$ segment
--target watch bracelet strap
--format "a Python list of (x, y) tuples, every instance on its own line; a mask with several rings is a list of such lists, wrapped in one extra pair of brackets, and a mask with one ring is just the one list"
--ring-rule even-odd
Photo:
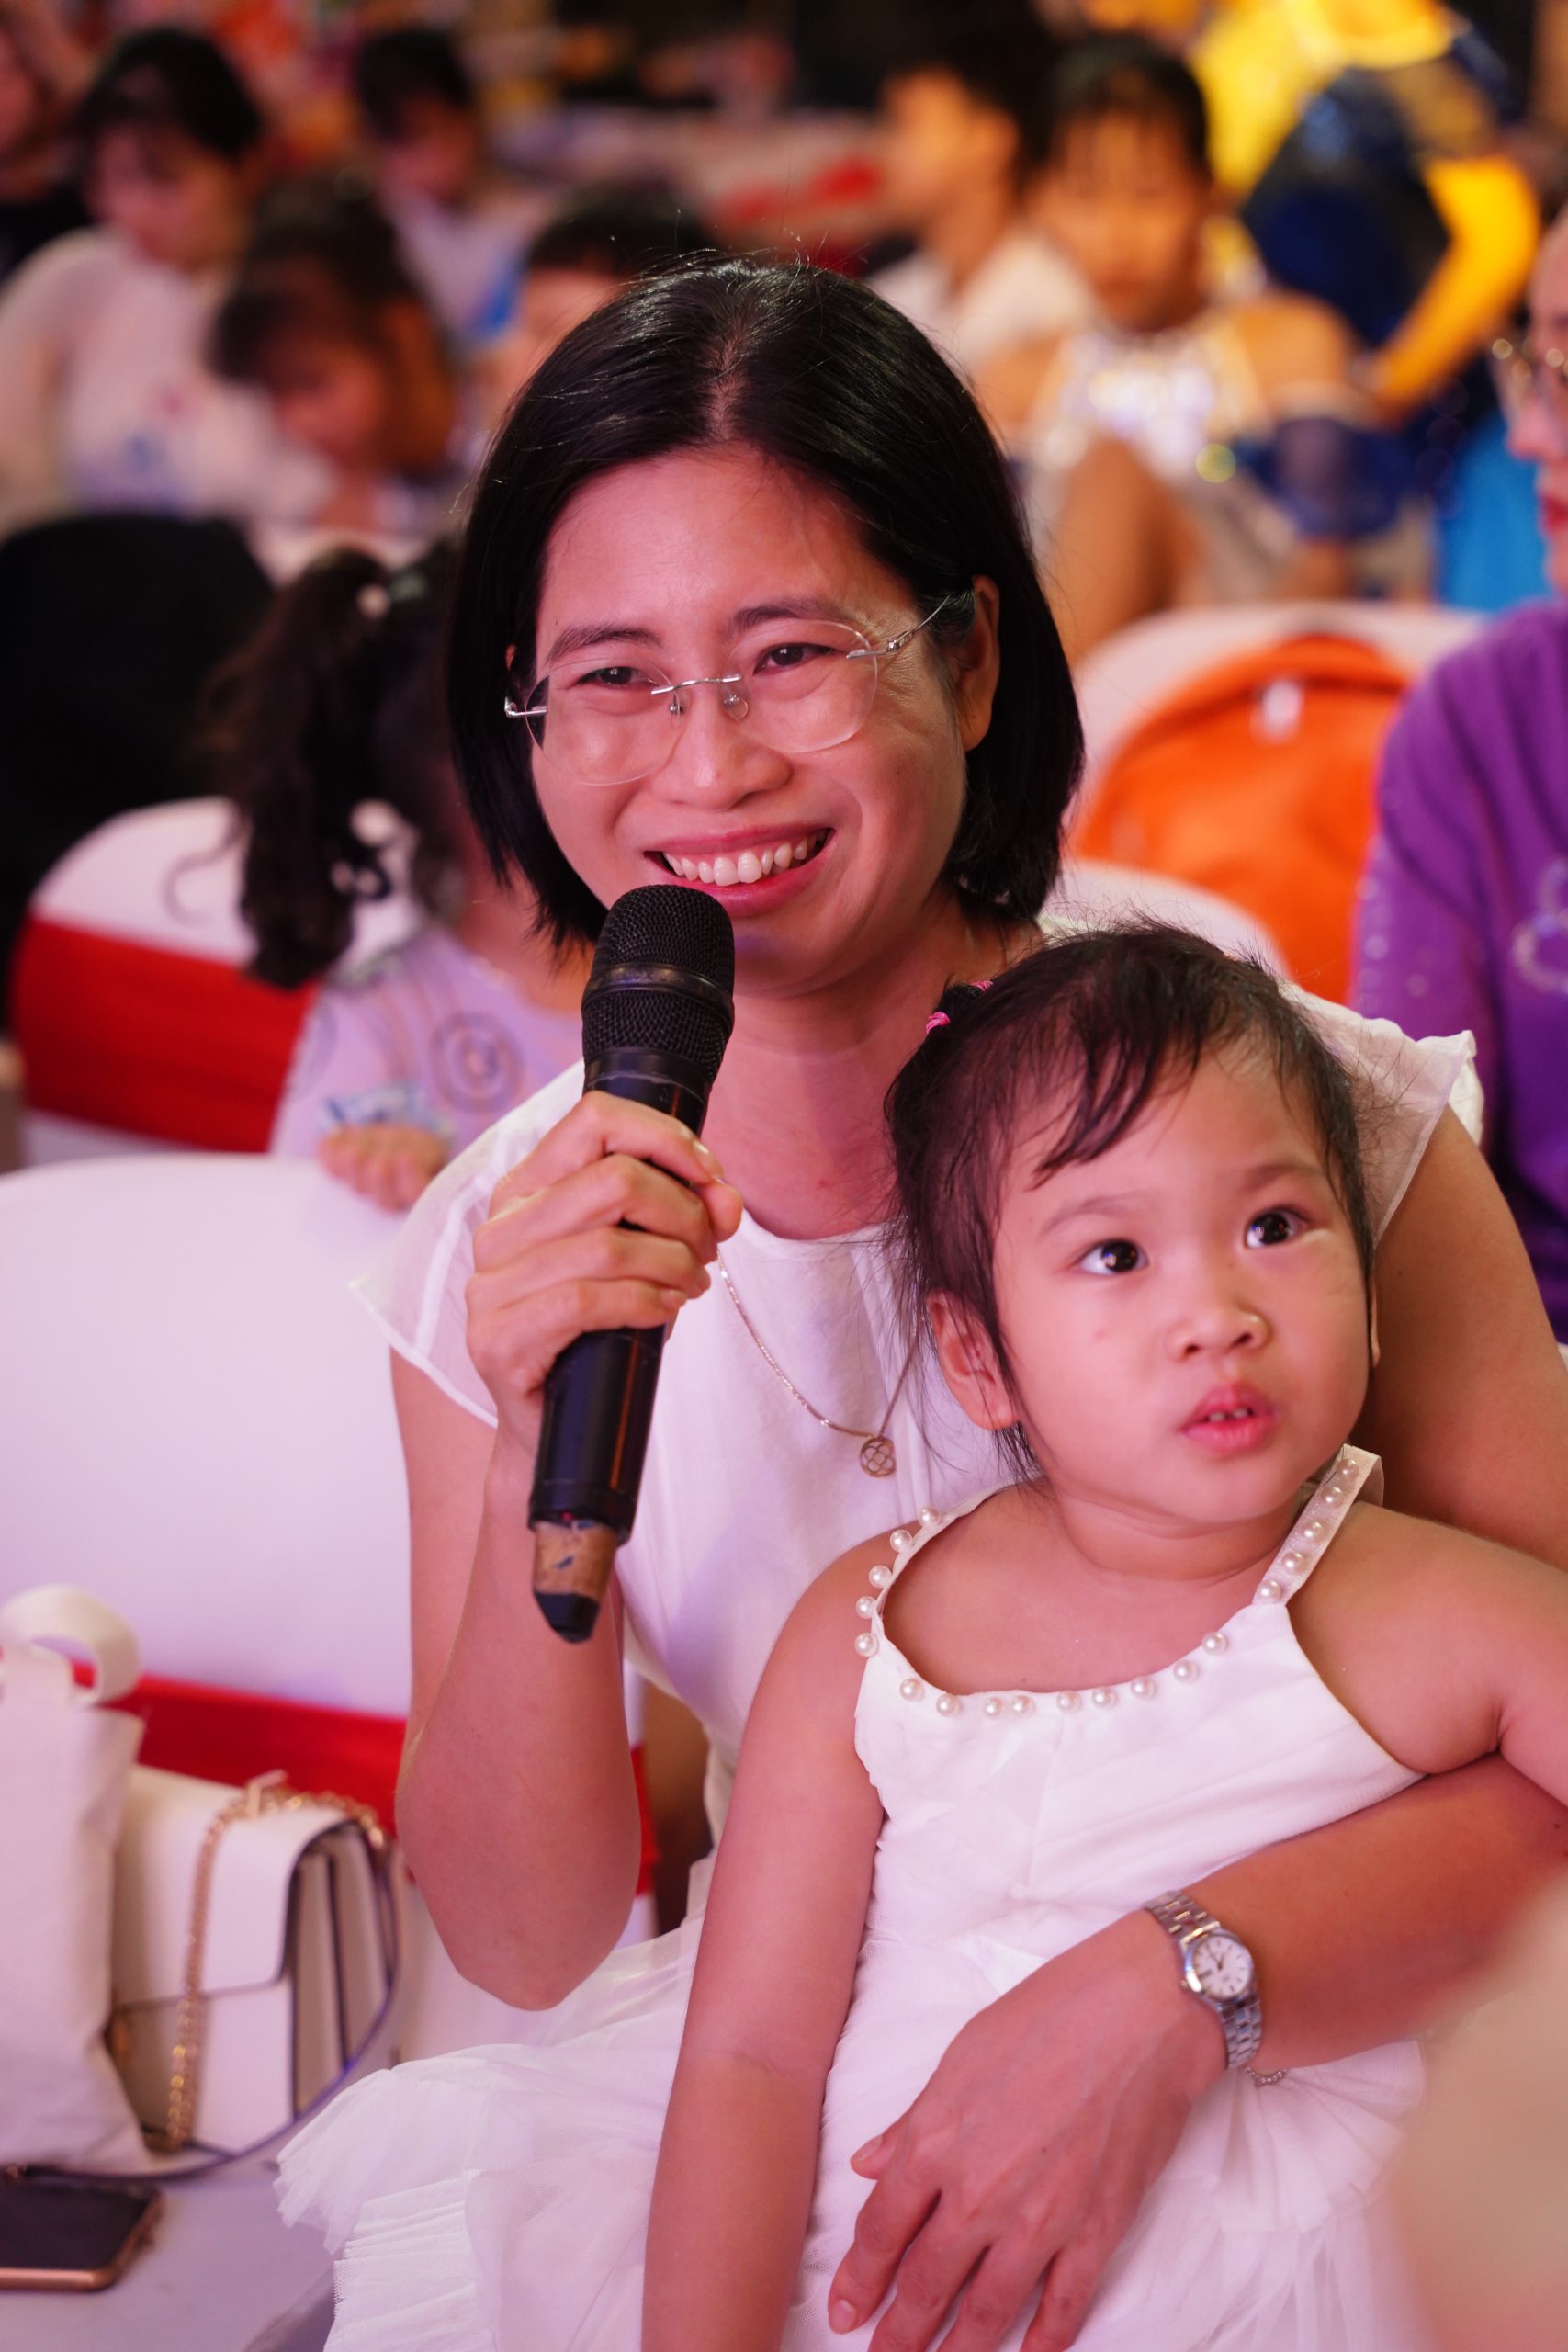
[[(1227, 2069), (1246, 2068), (1259, 2048), (1262, 2037), (1261, 2007), (1256, 1982), (1247, 1993), (1225, 2001), (1199, 1993), (1193, 1996), (1203, 2000), (1220, 2023), (1224, 2037)], [(1188, 1944), (1201, 1935), (1214, 1932), (1231, 1935), (1215, 1917), (1181, 1890), (1176, 1890), (1142, 1905), (1164, 1928), (1185, 1954)]]

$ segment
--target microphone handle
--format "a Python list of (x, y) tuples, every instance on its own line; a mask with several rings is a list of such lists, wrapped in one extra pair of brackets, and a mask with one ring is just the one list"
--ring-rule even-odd
[[(529, 1514), (536, 1535), (534, 1589), (539, 1607), (553, 1629), (569, 1642), (583, 1642), (592, 1634), (616, 1550), (632, 1530), (666, 1331), (660, 1327), (585, 1332), (570, 1342), (555, 1361), (546, 1379), (541, 1430)], [(690, 1066), (668, 1054), (624, 1046), (608, 1050), (586, 1068), (584, 1091), (604, 1091), (661, 1110), (700, 1135), (708, 1091)]]

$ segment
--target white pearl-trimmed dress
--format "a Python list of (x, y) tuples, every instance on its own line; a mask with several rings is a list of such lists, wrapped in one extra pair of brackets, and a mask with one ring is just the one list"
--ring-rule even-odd
[[(1415, 1779), (1331, 1695), (1296, 1642), (1288, 1606), (1378, 1465), (1347, 1445), (1310, 1495), (1251, 1601), (1160, 1672), (1085, 1690), (948, 1692), (917, 1674), (886, 1633), (886, 1596), (927, 1540), (962, 1513), (928, 1511), (890, 1544), (843, 1632), (863, 1658), (855, 1745), (886, 1809), (853, 2002), (829, 2078), (816, 2199), (784, 2352), (868, 2343), (829, 2334), (825, 2294), (866, 2192), (848, 2157), (909, 2104), (962, 2025), (1039, 1965), (1149, 1898), (1201, 1879), (1225, 1862), (1389, 1797)], [(620, 1954), (550, 2017), (547, 2045), (471, 2052), (371, 2077), (294, 2141), (284, 2158), (286, 2209), (310, 2213), (341, 2245), (336, 2352), (637, 2352), (647, 2207), (696, 1945), (690, 1925), (674, 1936)], [(1079, 2352), (1428, 2352), (1383, 2233), (1376, 2185), (1422, 2077), (1416, 2046), (1401, 2043), (1264, 2085), (1229, 2074), (1205, 2096), (1109, 2274), (1078, 2340)]]

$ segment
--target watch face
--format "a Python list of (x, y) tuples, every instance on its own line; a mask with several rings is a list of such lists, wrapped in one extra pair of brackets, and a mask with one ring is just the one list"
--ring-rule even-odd
[(1250, 1952), (1238, 1939), (1224, 1932), (1214, 1932), (1196, 1939), (1190, 1951), (1189, 1971), (1203, 1996), (1213, 2000), (1230, 2000), (1245, 1995), (1252, 1988), (1254, 1971)]

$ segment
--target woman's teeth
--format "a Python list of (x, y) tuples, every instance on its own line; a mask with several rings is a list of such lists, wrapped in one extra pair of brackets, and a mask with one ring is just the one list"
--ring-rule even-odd
[(687, 880), (724, 888), (753, 883), (807, 862), (820, 851), (828, 836), (824, 832), (783, 842), (759, 852), (748, 848), (734, 857), (721, 854), (712, 859), (691, 858), (668, 853), (659, 853), (669, 870)]

